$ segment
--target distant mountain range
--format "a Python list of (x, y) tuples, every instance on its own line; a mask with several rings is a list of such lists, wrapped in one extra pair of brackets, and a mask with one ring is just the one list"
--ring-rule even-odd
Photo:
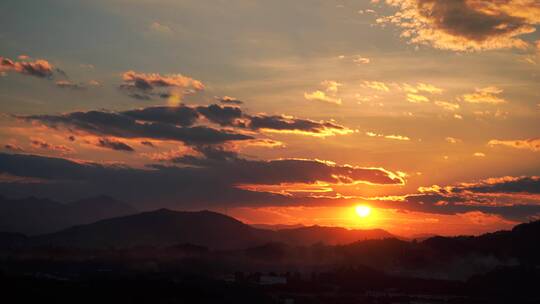
[(281, 242), (293, 245), (311, 245), (316, 243), (335, 244), (344, 244), (369, 239), (380, 239), (394, 237), (384, 230), (348, 230), (343, 228), (314, 226), (280, 230), (276, 231), (255, 228), (226, 215), (209, 211), (189, 212), (184, 212), (162, 209), (128, 216), (102, 220), (91, 224), (75, 226), (55, 233), (37, 236), (29, 239), (34, 246), (45, 246), (91, 248), (122, 248), (147, 246), (166, 247), (181, 244), (191, 244), (221, 250), (241, 249), (260, 245), (270, 242)]
[(0, 231), (22, 233), (28, 235), (34, 235), (55, 232), (75, 225), (88, 224), (103, 219), (127, 215), (136, 213), (137, 210), (125, 203), (106, 196), (98, 196), (65, 204), (47, 199), (41, 199), (33, 197), (22, 199), (8, 199), (0, 196)]

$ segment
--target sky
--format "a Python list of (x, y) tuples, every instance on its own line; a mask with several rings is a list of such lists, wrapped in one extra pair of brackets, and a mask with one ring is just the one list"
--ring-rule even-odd
[[(308, 0), (285, 1), (239, 0), (194, 1), (153, 0), (42, 0), (5, 0), (0, 2), (0, 195), (7, 197), (46, 197), (64, 202), (104, 194), (126, 201), (138, 209), (216, 210), (251, 224), (321, 225), (354, 228), (382, 228), (399, 235), (436, 234), (475, 234), (501, 229), (540, 218), (540, 33), (540, 2), (533, 0)], [(359, 205), (370, 207), (370, 216), (360, 217), (354, 210)]]

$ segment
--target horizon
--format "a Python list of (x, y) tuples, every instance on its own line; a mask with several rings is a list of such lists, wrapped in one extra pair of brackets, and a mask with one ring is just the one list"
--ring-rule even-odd
[[(249, 224), (343, 227), (349, 229), (381, 229), (403, 237), (425, 234), (451, 235), (482, 235), (540, 219), (540, 4), (534, 0), (468, 0), (448, 2), (441, 0), (224, 1), (124, 0), (71, 1), (67, 0), (9, 1), (0, 4), (0, 195), (8, 200), (36, 197), (66, 203), (105, 194), (138, 210), (213, 210)], [(39, 204), (31, 207), (32, 212), (5, 205), (0, 207), (0, 215), (14, 221), (0, 227), (8, 232), (58, 228), (126, 214), (130, 208), (101, 204), (92, 209), (55, 211)], [(38, 218), (48, 225), (32, 226)]]

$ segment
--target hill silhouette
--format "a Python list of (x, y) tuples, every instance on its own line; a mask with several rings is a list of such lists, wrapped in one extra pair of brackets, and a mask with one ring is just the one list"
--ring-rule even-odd
[(123, 248), (147, 246), (160, 247), (167, 247), (179, 244), (191, 244), (220, 250), (241, 249), (265, 244), (271, 242), (281, 242), (298, 246), (318, 243), (335, 244), (344, 244), (356, 241), (392, 237), (390, 233), (383, 230), (348, 230), (343, 228), (315, 226), (280, 230), (276, 231), (254, 228), (233, 218), (216, 212), (206, 211), (190, 212), (162, 209), (154, 211), (146, 212), (133, 215), (102, 220), (89, 224), (76, 226), (54, 233), (42, 235), (30, 239), (30, 243), (35, 246), (46, 246), (88, 248)]

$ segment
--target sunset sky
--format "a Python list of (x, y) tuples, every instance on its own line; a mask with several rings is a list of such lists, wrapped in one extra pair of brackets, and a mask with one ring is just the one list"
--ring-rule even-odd
[[(517, 223), (540, 218), (540, 2), (536, 0), (267, 0), (88, 0), (0, 1), (0, 195), (16, 198), (38, 196), (65, 202), (106, 193), (139, 209), (216, 210), (252, 224), (293, 224), (339, 226), (354, 228), (380, 228), (405, 236), (428, 233), (448, 234), (474, 234), (512, 227)], [(354, 210), (359, 205), (371, 207), (369, 216), (362, 217)]]

